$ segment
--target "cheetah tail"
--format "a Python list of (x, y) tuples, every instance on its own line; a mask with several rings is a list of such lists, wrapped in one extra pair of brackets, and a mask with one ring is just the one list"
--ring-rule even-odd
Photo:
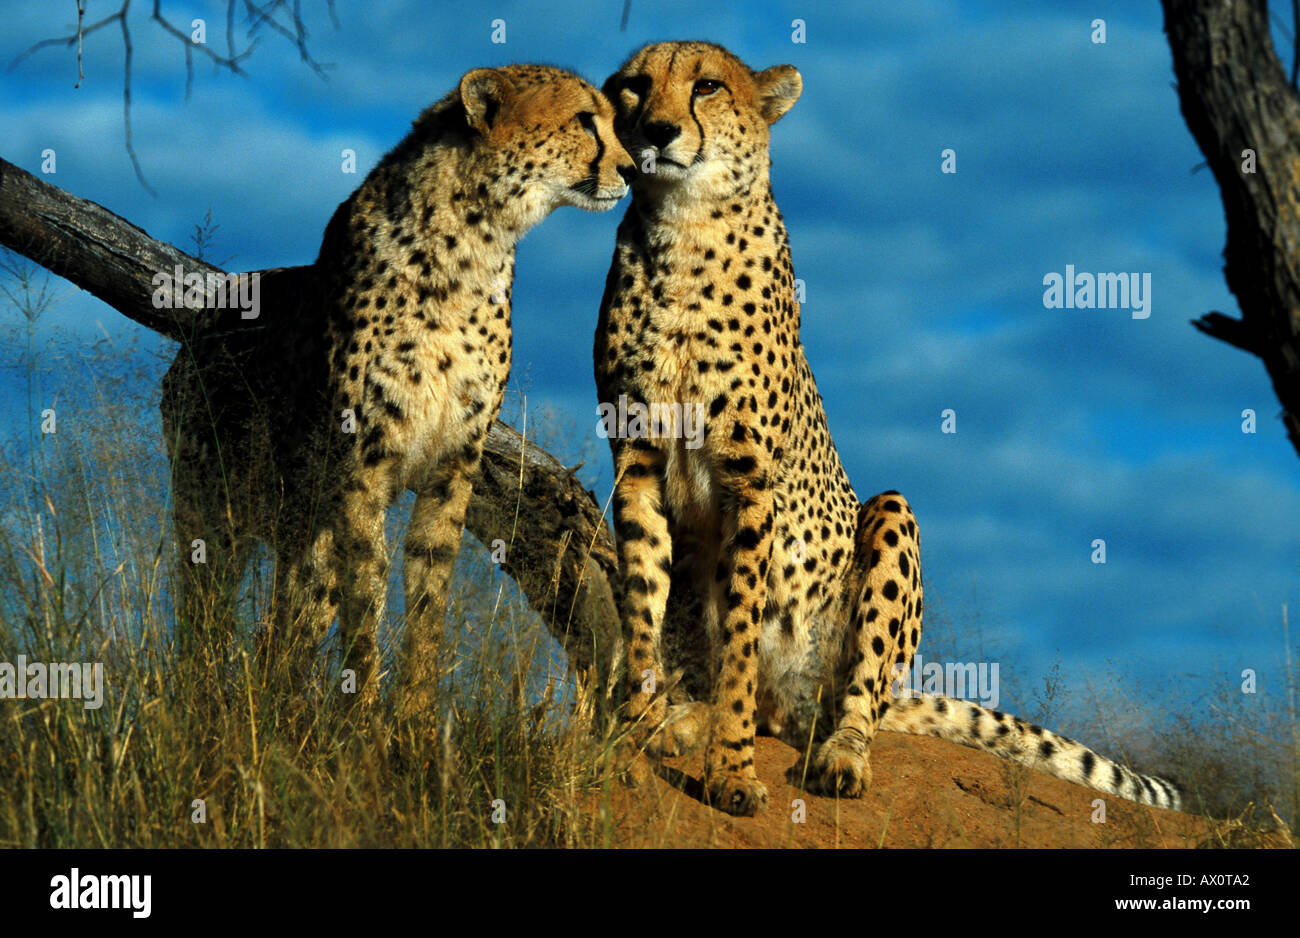
[(927, 695), (895, 698), (879, 725), (879, 729), (914, 735), (935, 736), (970, 747), (980, 749), (1072, 782), (1143, 804), (1178, 810), (1183, 802), (1181, 785), (1158, 777), (1142, 775), (1099, 755), (1075, 741), (1007, 714), (962, 700)]

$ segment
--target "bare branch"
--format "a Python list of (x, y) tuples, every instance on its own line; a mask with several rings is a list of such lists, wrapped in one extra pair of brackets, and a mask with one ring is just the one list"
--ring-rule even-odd
[(1266, 340), (1247, 326), (1243, 320), (1230, 317), (1218, 311), (1212, 311), (1190, 322), (1198, 331), (1255, 355), (1261, 355)]
[(71, 47), (75, 45), (79, 48), (82, 38), (91, 34), (121, 18), (124, 10), (119, 11), (88, 27), (82, 28), (79, 21), (77, 31), (68, 36), (52, 38), (39, 41), (14, 58), (8, 67), (12, 71), (24, 60), (40, 49), (56, 45)]
[(227, 46), (230, 58), (235, 59), (234, 24), (234, 16), (236, 0), (227, 0), (226, 30)]
[(229, 56), (220, 56), (206, 43), (199, 44), (192, 41), (189, 35), (166, 19), (161, 12), (161, 0), (154, 0), (152, 19), (158, 23), (162, 29), (180, 41), (185, 51), (187, 76), (186, 81), (186, 100), (189, 100), (192, 83), (192, 52), (196, 49), (209, 57), (217, 66), (222, 67), (241, 77), (247, 77), (247, 73), (240, 67), (239, 63), (250, 56), (256, 47), (258, 40), (254, 39), (242, 53), (236, 53), (233, 35), (228, 20), (227, 37)]
[(277, 21), (273, 16), (277, 11), (286, 7), (285, 0), (273, 0), (260, 7), (251, 0), (243, 0), (251, 21), (249, 29), (250, 35), (263, 25), (267, 26), (277, 32), (297, 46), (301, 59), (321, 77), (326, 78), (326, 70), (334, 68), (333, 64), (316, 62), (310, 55), (306, 45), (307, 29), (300, 16), (296, 0), (290, 12), (293, 28), (289, 29)]
[(83, 59), (83, 24), (85, 11), (84, 0), (77, 0), (77, 11), (78, 15), (77, 24), (77, 51), (78, 79), (74, 88), (79, 89), (84, 78)]
[[(228, 54), (223, 56), (206, 43), (194, 43), (190, 35), (167, 19), (162, 10), (162, 0), (153, 0), (151, 19), (166, 33), (181, 43), (185, 60), (185, 96), (188, 101), (192, 93), (194, 53), (196, 49), (217, 66), (241, 77), (248, 77), (240, 63), (252, 55), (261, 40), (255, 34), (259, 28), (266, 26), (278, 32), (294, 44), (304, 62), (323, 78), (332, 65), (319, 63), (312, 58), (307, 47), (308, 30), (301, 16), (299, 0), (288, 6), (285, 0), (274, 0), (260, 7), (250, 0), (242, 0), (249, 14), (248, 46), (240, 52), (236, 47), (234, 15), (238, 0), (228, 0), (226, 11), (226, 43)], [(84, 39), (110, 24), (118, 23), (122, 37), (124, 58), (123, 94), (125, 147), (139, 183), (152, 195), (157, 195), (146, 180), (134, 146), (131, 113), (132, 96), (131, 83), (133, 48), (128, 16), (132, 0), (124, 0), (116, 12), (88, 26), (84, 25), (85, 1), (77, 0), (77, 26), (72, 34), (39, 41), (14, 58), (8, 66), (11, 70), (40, 49), (57, 45), (76, 48), (79, 88), (85, 76), (82, 68)], [(282, 10), (291, 21), (291, 29), (274, 20), (275, 14)], [(331, 1), (329, 9), (331, 19), (338, 29), (337, 17)]]
[(150, 195), (156, 196), (156, 191), (147, 183), (134, 148), (131, 118), (131, 69), (133, 50), (129, 29), (127, 25), (126, 15), (131, 0), (125, 0), (121, 12), (120, 21), (123, 38), (124, 58), (124, 81), (123, 88), (125, 147), (139, 182)]
[(142, 292), (142, 284), (149, 284), (158, 272), (172, 270), (178, 263), (188, 271), (204, 273), (217, 269), (156, 240), (98, 204), (78, 198), (0, 159), (0, 243), (86, 290), (142, 325), (177, 340), (205, 324), (198, 313), (188, 310), (155, 309), (150, 292)]
[(1300, 258), (1294, 246), (1300, 243), (1300, 179), (1295, 169), (1300, 163), (1300, 98), (1293, 87), (1294, 68), (1289, 76), (1274, 52), (1265, 0), (1162, 0), (1182, 114), (1218, 184), (1227, 222), (1224, 276), (1241, 309), (1240, 321), (1215, 311), (1194, 322), (1199, 331), (1261, 357), (1282, 407), (1282, 421), (1293, 447), (1300, 453)]

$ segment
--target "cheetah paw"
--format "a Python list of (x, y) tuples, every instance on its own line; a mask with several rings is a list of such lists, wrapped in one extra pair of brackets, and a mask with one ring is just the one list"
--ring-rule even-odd
[(661, 758), (680, 756), (695, 750), (708, 741), (712, 720), (712, 707), (698, 701), (673, 706), (667, 710), (664, 724), (650, 739), (646, 747), (646, 753)]
[(755, 777), (749, 777), (731, 773), (711, 777), (707, 783), (708, 798), (711, 805), (729, 814), (737, 816), (752, 816), (767, 806), (768, 794), (765, 785)]
[(653, 767), (644, 754), (627, 747), (620, 750), (617, 756), (617, 763), (620, 768), (618, 777), (626, 787), (639, 788), (649, 783), (654, 777)]
[(858, 736), (846, 737), (840, 733), (835, 733), (821, 745), (815, 757), (808, 779), (809, 788), (815, 792), (829, 796), (859, 798), (871, 784), (872, 776), (867, 753)]

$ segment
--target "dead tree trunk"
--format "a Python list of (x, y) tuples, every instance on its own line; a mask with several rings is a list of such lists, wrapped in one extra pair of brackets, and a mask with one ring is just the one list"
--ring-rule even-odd
[[(508, 544), (506, 568), (566, 652), (571, 665), (607, 693), (621, 633), (615, 598), (619, 570), (614, 542), (597, 501), (559, 461), (498, 420), (486, 441), (482, 469), (467, 516), (467, 529), (486, 545), (498, 539)], [(67, 193), (0, 159), (0, 243), (88, 291), (130, 318), (178, 342), (209, 324), (206, 310), (154, 308), (152, 301), (154, 275), (181, 265), (189, 272), (217, 269), (151, 238), (147, 233), (97, 204)], [(263, 317), (274, 318), (275, 309), (262, 309)]]
[(1225, 281), (1239, 302), (1241, 320), (1213, 311), (1192, 322), (1197, 329), (1261, 358), (1283, 409), (1281, 418), (1292, 445), (1300, 455), (1300, 99), (1289, 83), (1271, 42), (1266, 0), (1162, 0), (1182, 113), (1219, 185), (1227, 222)]

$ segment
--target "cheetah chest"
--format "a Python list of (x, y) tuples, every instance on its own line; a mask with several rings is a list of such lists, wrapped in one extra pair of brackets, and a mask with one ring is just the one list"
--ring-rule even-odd
[(465, 319), (458, 325), (429, 325), (429, 321), (413, 319), (398, 326), (382, 347), (374, 350), (365, 365), (361, 391), (367, 427), (382, 433), (382, 448), (395, 459), (399, 483), (414, 488), (438, 463), (477, 448), (498, 413), (510, 371), (510, 341), (507, 310), (503, 319), (487, 318), (491, 326)]

